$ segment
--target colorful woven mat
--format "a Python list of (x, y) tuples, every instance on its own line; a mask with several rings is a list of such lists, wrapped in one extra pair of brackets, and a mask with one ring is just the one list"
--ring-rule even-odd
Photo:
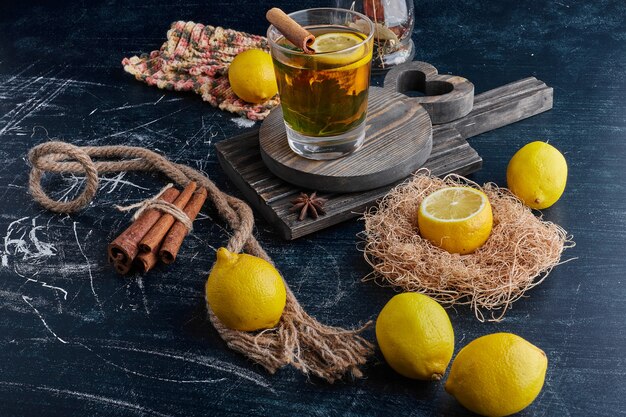
[(193, 91), (202, 95), (202, 99), (219, 108), (255, 120), (262, 120), (268, 115), (270, 110), (279, 104), (278, 96), (260, 104), (252, 104), (243, 101), (236, 96), (230, 87), (227, 75), (228, 67), (236, 55), (248, 49), (260, 49), (267, 52), (269, 48), (266, 38), (259, 36), (220, 27), (207, 26), (191, 22), (178, 21), (172, 24), (171, 28), (167, 33), (167, 40), (158, 51), (122, 59), (122, 64), (126, 72), (134, 75), (136, 79), (163, 89), (182, 91)]

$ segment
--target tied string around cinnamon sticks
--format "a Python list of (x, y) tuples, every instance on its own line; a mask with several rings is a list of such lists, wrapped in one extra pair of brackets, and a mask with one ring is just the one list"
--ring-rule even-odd
[(138, 209), (133, 218), (134, 222), (108, 246), (108, 259), (118, 273), (125, 274), (129, 272), (134, 263), (141, 272), (147, 272), (155, 266), (158, 260), (166, 264), (173, 264), (184, 238), (192, 230), (192, 223), (199, 212), (207, 197), (206, 189), (201, 189), (196, 192), (196, 182), (190, 182), (181, 193), (170, 184), (163, 189), (154, 197), (139, 203), (124, 207), (116, 206), (117, 210), (124, 211)]
[[(34, 199), (45, 208), (60, 213), (72, 213), (84, 208), (94, 198), (99, 184), (98, 174), (131, 171), (161, 172), (183, 188), (193, 181), (206, 190), (208, 197), (221, 217), (229, 224), (233, 231), (226, 247), (229, 251), (238, 253), (244, 250), (273, 264), (271, 259), (253, 235), (254, 219), (250, 207), (244, 202), (219, 190), (211, 180), (200, 172), (186, 165), (172, 162), (160, 155), (145, 148), (124, 146), (79, 147), (63, 142), (54, 141), (41, 144), (31, 149), (28, 156), (32, 167), (29, 180), (29, 190)], [(351, 330), (321, 324), (305, 312), (286, 283), (287, 295), (286, 306), (280, 321), (275, 328), (257, 332), (245, 332), (229, 329), (222, 325), (208, 307), (209, 320), (230, 348), (243, 354), (272, 373), (284, 366), (291, 365), (307, 375), (314, 375), (331, 383), (350, 373), (353, 377), (362, 377), (359, 366), (364, 364), (373, 352), (373, 346), (359, 335), (370, 323), (359, 329)], [(72, 173), (85, 175), (85, 185), (80, 195), (71, 201), (57, 201), (50, 198), (41, 187), (41, 180), (45, 172), (61, 174)], [(95, 162), (91, 158), (104, 159)]]

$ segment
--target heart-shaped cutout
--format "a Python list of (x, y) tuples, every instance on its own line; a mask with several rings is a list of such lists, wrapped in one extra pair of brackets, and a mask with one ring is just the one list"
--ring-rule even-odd
[(422, 92), (424, 96), (413, 96), (406, 94), (412, 102), (421, 104), (427, 111), (433, 124), (439, 124), (449, 122), (465, 116), (472, 110), (474, 97), (474, 85), (465, 78), (453, 75), (440, 75), (435, 67), (425, 62), (415, 61), (394, 68), (386, 75), (384, 82), (384, 88), (403, 94), (413, 91)]

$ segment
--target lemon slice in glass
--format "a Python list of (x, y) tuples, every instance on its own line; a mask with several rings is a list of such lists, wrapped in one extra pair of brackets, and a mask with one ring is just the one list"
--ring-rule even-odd
[(351, 64), (364, 58), (369, 60), (365, 55), (365, 45), (356, 48), (352, 48), (364, 42), (364, 37), (355, 33), (347, 32), (327, 32), (316, 37), (314, 42), (310, 47), (320, 56), (315, 58), (317, 61), (338, 66)]
[(317, 36), (311, 47), (316, 53), (324, 53), (341, 51), (357, 45), (363, 41), (363, 38), (354, 33), (346, 32), (329, 32)]
[(420, 205), (418, 213), (418, 225), (421, 236), (447, 251), (453, 253), (467, 254), (473, 252), (486, 242), (491, 232), (493, 223), (492, 210), (487, 196), (479, 190), (469, 187), (446, 187), (427, 196)]

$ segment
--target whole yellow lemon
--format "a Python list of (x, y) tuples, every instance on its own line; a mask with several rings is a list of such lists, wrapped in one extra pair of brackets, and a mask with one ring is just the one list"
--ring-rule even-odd
[(501, 417), (516, 413), (530, 405), (542, 389), (547, 367), (547, 357), (543, 351), (519, 336), (509, 333), (496, 333), (481, 337), (472, 341), (459, 352), (452, 365), (450, 373), (445, 385), (446, 391), (452, 395), (466, 408), (481, 415), (492, 417)]
[(535, 209), (543, 209), (551, 206), (560, 198), (564, 191), (567, 181), (568, 167), (565, 159), (559, 150), (546, 142), (536, 141), (527, 144), (517, 151), (511, 159), (507, 168), (507, 184), (509, 189), (528, 206)]
[(433, 299), (423, 294), (408, 292), (394, 296), (382, 309), (376, 321), (376, 336), (378, 344), (386, 361), (395, 371), (408, 378), (427, 380), (439, 380), (443, 376), (452, 356), (454, 349), (454, 333), (447, 312)]
[(217, 260), (210, 273), (205, 287), (206, 293), (206, 298), (210, 308), (223, 325), (232, 329), (246, 331), (251, 331), (274, 327), (279, 322), (286, 303), (286, 290), (282, 278), (277, 270), (268, 262), (252, 255), (231, 253), (226, 248), (219, 248), (217, 252)]
[(447, 187), (438, 190), (424, 198), (419, 207), (418, 214), (418, 225), (420, 235), (435, 245), (451, 253), (467, 254), (473, 252), (486, 242), (492, 231), (493, 221), (492, 208), (487, 196), (481, 191), (471, 187)]
[(238, 54), (232, 62), (228, 70), (228, 76), (231, 87), (233, 91), (238, 97), (247, 102), (254, 103), (261, 103), (271, 98), (277, 94), (278, 89), (271, 56), (267, 53), (263, 51), (255, 49), (251, 49)]

